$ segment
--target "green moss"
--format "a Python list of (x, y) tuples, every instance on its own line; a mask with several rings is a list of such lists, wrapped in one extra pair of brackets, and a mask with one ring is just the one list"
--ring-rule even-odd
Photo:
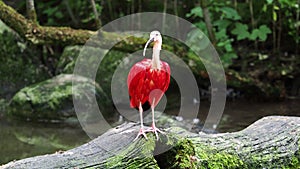
[(205, 145), (197, 143), (195, 151), (196, 151), (197, 163), (197, 168), (205, 169), (208, 168), (247, 168), (246, 164), (240, 159), (237, 155), (225, 152), (226, 151), (221, 151), (221, 152), (214, 148), (207, 145)]
[(121, 151), (122, 152), (117, 152), (117, 154), (107, 160), (106, 168), (124, 168), (125, 165), (127, 169), (128, 168), (159, 168), (153, 156), (153, 152), (155, 147), (155, 140), (156, 140), (155, 136), (151, 133), (149, 133), (148, 135), (147, 133), (148, 140), (147, 140), (143, 138), (135, 141), (126, 148)]
[[(60, 75), (51, 79), (26, 87), (21, 90), (13, 97), (11, 102), (9, 108), (8, 114), (13, 117), (26, 118), (33, 120), (63, 120), (72, 116), (76, 116), (76, 115), (73, 109), (73, 96), (86, 99), (91, 99), (95, 94), (96, 99), (99, 100), (99, 107), (106, 113), (112, 113), (112, 107), (110, 102), (106, 95), (100, 87), (99, 85), (95, 84), (95, 82), (86, 78), (80, 77), (76, 77), (72, 75)], [(72, 85), (72, 80), (79, 81), (76, 84)], [(88, 90), (91, 91), (91, 94), (82, 93)]]
[(287, 165), (289, 166), (284, 168), (289, 168), (293, 169), (300, 168), (300, 161), (298, 157), (295, 156), (293, 157), (292, 158), (289, 165)]
[(299, 169), (300, 167), (300, 140), (298, 140), (298, 150), (295, 155), (295, 156), (292, 157), (288, 166), (289, 167), (285, 167), (288, 168), (294, 169), (298, 168)]
[(156, 146), (154, 152), (154, 157), (156, 160), (159, 167), (162, 168), (170, 169), (177, 168), (194, 168), (195, 166), (194, 161), (190, 159), (195, 155), (194, 147), (192, 143), (192, 142), (187, 139), (183, 138), (179, 138), (178, 135), (172, 134), (173, 133), (168, 133), (168, 135), (160, 135), (160, 139), (156, 144)]
[(195, 164), (194, 163), (191, 159), (195, 154), (194, 146), (193, 146), (192, 142), (186, 139), (183, 139), (176, 144), (178, 145), (174, 147), (173, 150), (174, 151), (176, 152), (175, 159), (171, 168), (195, 168)]
[(144, 139), (140, 139), (130, 145), (121, 152), (111, 158), (107, 160), (107, 168), (121, 168), (125, 166), (128, 168), (163, 168), (167, 169), (184, 168), (196, 168), (196, 162), (191, 159), (195, 156), (195, 152), (193, 144), (190, 140), (183, 138), (178, 140), (178, 136), (173, 135), (169, 133), (166, 135), (160, 135), (159, 141), (156, 141), (156, 136), (152, 133), (147, 133), (148, 140)]
[[(278, 156), (276, 147), (274, 147), (273, 152), (275, 153), (271, 154), (262, 154), (264, 155), (259, 154), (253, 155), (250, 160), (247, 160), (248, 166), (250, 168), (278, 168), (280, 165), (280, 168), (289, 169), (299, 169), (300, 167), (300, 157), (299, 152), (300, 148), (298, 147), (298, 151), (292, 156), (288, 156), (282, 157)], [(298, 142), (298, 146), (299, 146), (300, 140)]]
[(216, 148), (211, 147), (208, 145), (204, 145), (198, 142), (196, 142), (196, 156), (198, 160), (197, 167), (198, 168), (204, 169), (209, 168), (267, 168), (278, 168), (279, 165), (281, 169), (282, 168), (288, 168), (295, 169), (300, 167), (299, 154), (297, 151), (296, 155), (290, 158), (276, 158), (275, 154), (266, 155), (268, 154), (261, 155), (257, 154), (258, 155), (254, 155), (249, 159), (241, 159), (238, 155), (231, 152), (227, 152), (226, 150), (221, 150), (221, 151)]

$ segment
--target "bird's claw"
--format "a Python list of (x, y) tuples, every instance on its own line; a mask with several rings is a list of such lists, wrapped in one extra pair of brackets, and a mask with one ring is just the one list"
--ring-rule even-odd
[(158, 133), (165, 134), (165, 132), (164, 132), (159, 129), (153, 124), (152, 124), (151, 128), (147, 129), (146, 132), (154, 132), (156, 136), (157, 140), (159, 140), (159, 138)]
[(146, 141), (148, 139), (146, 135), (147, 130), (143, 129), (145, 128), (140, 128), (139, 132), (134, 140), (134, 141), (138, 139), (140, 137), (138, 136), (142, 136), (141, 135), (145, 137)]

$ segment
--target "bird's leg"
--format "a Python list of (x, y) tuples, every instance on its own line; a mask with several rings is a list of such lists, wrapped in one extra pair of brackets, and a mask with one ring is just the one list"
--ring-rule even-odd
[(141, 126), (138, 134), (134, 140), (137, 140), (140, 135), (144, 136), (147, 140), (147, 137), (145, 133), (146, 133), (145, 128), (144, 130), (143, 119), (143, 111), (142, 106), (140, 101), (139, 109), (140, 117)]
[(151, 131), (155, 133), (157, 140), (159, 140), (158, 133), (158, 132), (164, 134), (164, 132), (157, 128), (155, 124), (154, 113), (154, 109), (155, 97), (153, 100), (153, 104), (151, 105), (152, 115), (152, 125), (150, 129), (147, 131)]

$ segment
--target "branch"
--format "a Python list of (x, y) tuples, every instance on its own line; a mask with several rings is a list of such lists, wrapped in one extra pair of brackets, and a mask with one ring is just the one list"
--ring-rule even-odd
[(30, 20), (28, 20), (22, 15), (17, 12), (12, 8), (8, 6), (2, 1), (0, 1), (0, 19), (5, 23), (11, 28), (15, 30), (20, 36), (26, 39), (34, 44), (60, 44), (65, 45), (80, 44), (84, 44), (91, 36), (96, 33), (91, 31), (85, 30), (77, 30), (66, 27), (46, 27), (40, 26)]
[[(142, 47), (146, 42), (147, 39), (142, 38), (132, 37), (126, 38), (127, 36), (120, 34), (101, 31), (96, 32), (94, 31), (78, 29), (74, 29), (67, 27), (57, 27), (41, 26), (32, 21), (27, 19), (12, 8), (0, 0), (0, 19), (7, 25), (14, 30), (22, 37), (32, 43), (38, 45), (53, 44), (62, 46), (84, 44), (89, 40), (91, 36), (96, 35), (101, 36), (102, 41), (95, 41), (95, 45), (106, 50), (108, 45), (115, 42), (121, 42), (113, 47), (121, 51), (132, 52), (142, 48)], [(172, 47), (168, 47), (168, 49), (172, 49)]]

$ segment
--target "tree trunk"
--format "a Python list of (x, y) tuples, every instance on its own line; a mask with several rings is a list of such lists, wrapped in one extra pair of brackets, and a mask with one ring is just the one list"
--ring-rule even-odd
[(100, 29), (102, 24), (100, 19), (99, 16), (96, 6), (96, 5), (94, 0), (90, 0), (90, 1), (93, 11), (95, 18), (95, 22), (97, 30), (98, 29)]
[(213, 45), (216, 45), (217, 41), (216, 43), (216, 40), (213, 28), (211, 21), (210, 15), (208, 7), (208, 2), (205, 0), (201, 0), (201, 8), (203, 9), (203, 13), (202, 11), (204, 18), (204, 19), (206, 26), (209, 36), (210, 39)]
[(282, 168), (287, 167), (292, 168), (296, 168), (300, 166), (299, 144), (300, 144), (300, 117), (295, 117), (272, 116), (261, 119), (242, 131), (231, 133), (212, 134), (198, 133), (200, 134), (191, 133), (179, 127), (172, 127), (166, 130), (166, 135), (160, 134), (160, 141), (156, 141), (154, 134), (148, 133), (148, 140), (143, 138), (133, 141), (139, 129), (139, 124), (127, 123), (112, 129), (88, 143), (76, 148), (67, 151), (49, 155), (38, 156), (17, 161), (14, 161), (2, 166), (3, 169), (10, 168), (87, 168), (91, 167), (96, 168), (191, 168)]
[(26, 0), (27, 16), (33, 23), (37, 23), (37, 17), (34, 5), (34, 0)]

